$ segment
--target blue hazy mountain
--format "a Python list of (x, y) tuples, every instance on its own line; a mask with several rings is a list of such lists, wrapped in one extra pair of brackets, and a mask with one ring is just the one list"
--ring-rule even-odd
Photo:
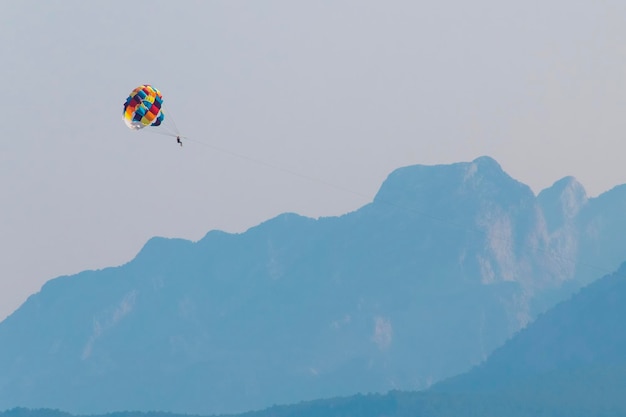
[(536, 196), (527, 186), (508, 176), (492, 158), (482, 157), (471, 162), (432, 166), (409, 166), (390, 173), (372, 203), (343, 216), (314, 219), (286, 213), (236, 235), (213, 230), (198, 242), (158, 238), (149, 241), (134, 260), (123, 266), (52, 279), (0, 325), (0, 410), (17, 406), (56, 408), (76, 413), (103, 413), (118, 410), (157, 410), (204, 414), (242, 411), (318, 398), (402, 389), (420, 389), (467, 370), (481, 361), (540, 313), (599, 276), (598, 268), (614, 269), (626, 256), (626, 189), (619, 187), (591, 200), (577, 181), (568, 177)]

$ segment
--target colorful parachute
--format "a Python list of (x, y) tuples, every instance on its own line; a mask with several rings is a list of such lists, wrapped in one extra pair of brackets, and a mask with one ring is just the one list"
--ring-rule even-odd
[(165, 117), (162, 109), (163, 99), (159, 90), (147, 84), (136, 88), (131, 92), (124, 105), (123, 117), (126, 124), (130, 129), (137, 130), (141, 129), (147, 126), (160, 126)]

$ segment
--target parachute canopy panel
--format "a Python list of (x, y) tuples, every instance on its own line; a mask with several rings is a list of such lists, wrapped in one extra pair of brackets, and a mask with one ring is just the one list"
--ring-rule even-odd
[(130, 94), (126, 100), (124, 107), (123, 118), (126, 124), (130, 129), (137, 130), (141, 129), (147, 126), (158, 126), (164, 121), (164, 115), (162, 109), (163, 99), (159, 90), (147, 84), (135, 88)]

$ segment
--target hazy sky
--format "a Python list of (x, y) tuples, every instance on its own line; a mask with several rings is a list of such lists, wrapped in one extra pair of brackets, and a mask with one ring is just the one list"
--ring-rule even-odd
[[(237, 233), (277, 214), (290, 211), (314, 217), (346, 213), (370, 201), (387, 174), (404, 165), (450, 163), (490, 154), (506, 171), (538, 192), (568, 174), (578, 178), (592, 197), (626, 181), (626, 3), (622, 0), (523, 0), (375, 1), (367, 0), (131, 1), (0, 1), (0, 191), (0, 319), (9, 314), (46, 281), (59, 275), (122, 264), (133, 258), (148, 238), (159, 235), (197, 240), (213, 228)], [(159, 88), (180, 131), (196, 141), (179, 148), (172, 138), (128, 130), (121, 119), (123, 101), (134, 86), (149, 82)]]

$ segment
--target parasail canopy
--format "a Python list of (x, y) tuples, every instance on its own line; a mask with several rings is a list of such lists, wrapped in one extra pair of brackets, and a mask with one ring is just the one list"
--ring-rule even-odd
[(138, 130), (148, 126), (160, 126), (165, 117), (162, 107), (163, 105), (163, 98), (161, 92), (150, 85), (146, 84), (138, 87), (133, 90), (128, 97), (124, 105), (123, 117), (124, 121), (129, 128), (134, 130)]

